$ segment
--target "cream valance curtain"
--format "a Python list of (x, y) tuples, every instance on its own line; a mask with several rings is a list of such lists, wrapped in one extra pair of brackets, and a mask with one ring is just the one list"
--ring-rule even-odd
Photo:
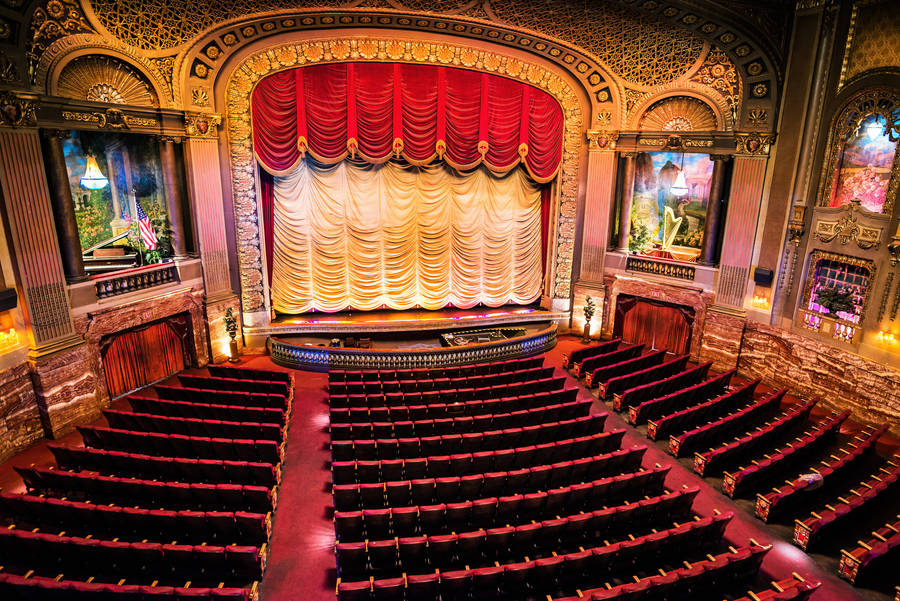
[(284, 176), (274, 177), (274, 204), (271, 295), (275, 311), (291, 314), (313, 311), (427, 308), (438, 309), (449, 305), (466, 308), (480, 304), (498, 306), (509, 303), (526, 304), (539, 299), (542, 281), (540, 188), (519, 168), (500, 178), (483, 167), (464, 174), (440, 164), (419, 168), (393, 162), (376, 165), (347, 161), (330, 166), (317, 165), (306, 158)]

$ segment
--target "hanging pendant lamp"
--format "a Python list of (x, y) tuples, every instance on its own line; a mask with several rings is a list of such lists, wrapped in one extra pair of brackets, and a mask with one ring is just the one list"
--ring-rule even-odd
[(91, 190), (96, 190), (101, 189), (107, 186), (109, 181), (102, 173), (94, 156), (88, 156), (84, 175), (80, 179), (80, 183), (82, 187)]

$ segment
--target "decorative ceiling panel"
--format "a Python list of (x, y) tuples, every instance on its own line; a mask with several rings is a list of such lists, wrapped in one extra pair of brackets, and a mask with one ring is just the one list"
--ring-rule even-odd
[(676, 96), (663, 99), (656, 102), (642, 115), (639, 124), (639, 129), (661, 131), (709, 131), (717, 129), (717, 121), (714, 111), (705, 103), (695, 98), (683, 96)]

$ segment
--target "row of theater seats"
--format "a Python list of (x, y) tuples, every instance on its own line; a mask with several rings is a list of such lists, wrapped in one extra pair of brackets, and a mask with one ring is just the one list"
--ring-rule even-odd
[[(608, 414), (595, 414), (571, 419), (528, 426), (493, 430), (429, 436), (414, 436), (398, 438), (389, 437), (369, 439), (331, 441), (334, 461), (406, 459), (432, 455), (487, 452), (512, 447), (543, 444), (557, 440), (596, 434), (602, 432)], [(394, 433), (391, 428), (387, 433)]]
[(370, 421), (395, 421), (438, 418), (446, 415), (461, 416), (471, 416), (516, 411), (571, 401), (575, 399), (576, 388), (563, 389), (564, 377), (534, 382), (533, 389), (526, 392), (521, 391), (522, 384), (486, 390), (484, 398), (472, 399), (459, 398), (450, 402), (427, 405), (421, 404), (402, 404), (388, 406), (370, 407), (332, 408), (328, 411), (332, 423), (348, 423)]
[[(93, 426), (80, 429), (86, 448), (49, 445), (59, 467), (15, 468), (26, 483), (27, 494), (0, 493), (0, 513), (7, 527), (0, 532), (0, 598), (68, 600), (227, 599), (248, 601), (255, 596), (266, 565), (267, 547), (276, 500), (287, 415), (290, 411), (292, 378), (284, 373), (213, 367), (210, 377), (180, 375), (180, 379), (210, 393), (197, 395), (174, 393), (178, 401), (163, 401), (146, 397), (130, 404), (141, 411), (109, 410), (104, 414), (112, 427)], [(212, 405), (207, 398), (220, 395), (241, 401)], [(271, 418), (252, 421), (249, 416)]]
[(727, 466), (731, 465), (740, 458), (757, 453), (759, 449), (768, 448), (785, 435), (798, 427), (808, 419), (811, 412), (817, 403), (815, 399), (788, 408), (782, 415), (747, 434), (723, 445), (701, 453), (695, 453), (694, 466), (694, 471), (701, 475), (707, 475), (719, 472)]
[(494, 563), (515, 561), (525, 557), (541, 559), (579, 550), (599, 540), (609, 543), (608, 538), (620, 538), (619, 545), (632, 551), (645, 546), (658, 550), (669, 544), (686, 543), (691, 540), (720, 540), (730, 515), (723, 515), (681, 523), (668, 521), (668, 516), (648, 516), (639, 526), (645, 533), (638, 536), (634, 523), (627, 526), (625, 531), (595, 530), (591, 514), (580, 513), (572, 515), (511, 526), (475, 530), (457, 533), (428, 535), (336, 544), (336, 555), (338, 568), (343, 577), (358, 579), (368, 575), (378, 578), (396, 577), (402, 574), (420, 574), (437, 570), (486, 567)]
[(811, 456), (819, 452), (834, 440), (842, 424), (851, 415), (849, 410), (835, 414), (813, 425), (805, 433), (771, 453), (765, 453), (761, 460), (752, 460), (750, 465), (740, 467), (735, 471), (723, 473), (723, 490), (729, 497), (737, 497), (749, 491), (758, 489), (768, 482), (783, 478), (785, 471), (805, 462)]
[(352, 382), (388, 381), (407, 380), (426, 380), (440, 378), (468, 377), (521, 370), (543, 366), (543, 360), (542, 356), (536, 356), (496, 362), (477, 363), (458, 366), (438, 367), (427, 368), (367, 370), (358, 371), (352, 370), (328, 370), (329, 383)]
[(624, 430), (604, 432), (586, 436), (541, 444), (472, 453), (460, 453), (449, 455), (433, 455), (403, 459), (359, 461), (332, 461), (332, 483), (340, 484), (449, 476), (457, 476), (521, 468), (536, 464), (551, 464), (568, 460), (579, 460), (600, 454), (620, 446)]
[(756, 498), (755, 515), (764, 521), (769, 521), (793, 513), (801, 502), (809, 502), (809, 496), (804, 492), (814, 485), (821, 494), (833, 489), (841, 484), (863, 464), (865, 460), (875, 454), (877, 440), (886, 430), (888, 426), (884, 425), (877, 429), (868, 431), (843, 448), (837, 454), (833, 454), (809, 470), (816, 474), (817, 478), (798, 477), (767, 493), (759, 493)]
[(633, 470), (619, 476), (630, 474), (640, 462), (647, 447), (638, 447), (631, 449), (623, 449), (587, 458), (580, 462), (567, 461), (506, 471), (496, 471), (466, 475), (371, 483), (333, 485), (333, 494), (336, 510), (343, 511), (359, 509), (400, 506), (410, 502), (418, 504), (459, 501), (471, 497), (485, 497), (496, 496), (502, 493), (524, 493), (562, 486), (578, 481), (587, 482), (603, 478), (619, 470)]
[[(655, 440), (669, 438), (669, 452), (677, 457), (694, 453), (694, 469), (703, 476), (723, 471), (723, 492), (733, 497), (745, 495), (787, 478), (785, 485), (757, 495), (756, 515), (765, 521), (791, 517), (802, 503), (834, 494), (855, 472), (872, 473), (872, 464), (880, 462), (873, 474), (857, 486), (822, 510), (794, 523), (794, 542), (803, 548), (818, 545), (842, 530), (834, 524), (850, 524), (853, 516), (862, 517), (867, 509), (877, 515), (896, 500), (898, 472), (896, 461), (881, 461), (875, 452), (875, 443), (886, 427), (865, 432), (846, 448), (831, 453), (840, 430), (851, 412), (834, 413), (819, 420), (809, 420), (817, 400), (792, 404), (776, 415), (787, 392), (786, 388), (754, 400), (758, 380), (728, 387), (733, 371), (663, 394), (662, 360), (647, 354), (623, 360), (622, 344), (612, 341), (577, 351), (582, 374), (599, 380), (601, 396), (608, 387), (607, 375), (634, 388), (615, 390), (613, 407), (617, 410), (629, 409), (630, 422), (638, 425), (648, 416), (648, 436)], [(873, 534), (872, 546), (862, 542), (859, 548), (842, 552), (842, 575), (852, 581), (855, 569), (865, 572), (869, 564), (875, 565), (868, 574), (882, 574), (881, 566), (891, 562), (882, 556), (896, 557), (891, 523)], [(790, 590), (774, 590), (767, 598), (794, 598), (807, 592), (810, 587), (794, 587)], [(668, 379), (684, 377), (690, 368)], [(800, 437), (795, 433), (805, 427)], [(740, 461), (743, 465), (730, 469)]]
[[(430, 420), (411, 420), (409, 414), (420, 409), (425, 394), (411, 373), (405, 386), (414, 396), (383, 392), (390, 377), (361, 372), (348, 378), (345, 372), (332, 377), (331, 405), (332, 471), (338, 600), (450, 600), (553, 598), (590, 590), (585, 596), (605, 594), (633, 576), (664, 597), (680, 579), (679, 565), (686, 559), (710, 563), (707, 553), (719, 554), (710, 570), (721, 570), (722, 580), (692, 578), (703, 567), (685, 574), (683, 593), (695, 595), (712, 584), (731, 590), (754, 576), (765, 547), (723, 553), (722, 535), (731, 515), (695, 516), (691, 509), (698, 488), (669, 491), (664, 485), (669, 468), (644, 464), (646, 446), (623, 445), (624, 430), (604, 431), (606, 414), (589, 416), (592, 399), (577, 400), (577, 388), (568, 388), (577, 414), (561, 417), (552, 405), (499, 414), (496, 409), (457, 417), (466, 400), (449, 404), (439, 395), (425, 408), (443, 413)], [(707, 375), (704, 367), (684, 375), (686, 356), (666, 363), (662, 352), (645, 379), (627, 377), (641, 386), (655, 381), (652, 375), (675, 376), (661, 387), (699, 384)], [(509, 380), (490, 389), (492, 396), (507, 404), (522, 382)], [(614, 342), (604, 346), (627, 362), (643, 349)], [(419, 372), (425, 388), (435, 393), (436, 374)], [(350, 381), (357, 385), (356, 402), (345, 392)], [(462, 368), (468, 374), (486, 373), (478, 366)], [(665, 574), (665, 582), (650, 581), (652, 574)], [(373, 390), (381, 383), (382, 391), (366, 396), (367, 385)], [(490, 373), (504, 373), (504, 368), (490, 367)]]
[[(388, 437), (418, 437), (514, 428), (572, 419), (588, 415), (592, 404), (591, 399), (580, 399), (510, 412), (481, 414), (473, 416), (449, 417), (396, 421), (371, 422), (335, 423), (330, 424), (331, 436), (333, 440), (349, 440)], [(575, 391), (569, 396), (574, 397), (578, 389), (571, 389)]]
[(810, 516), (804, 519), (796, 519), (793, 537), (793, 543), (808, 551), (817, 547), (822, 541), (852, 529), (851, 524), (870, 512), (877, 511), (887, 505), (893, 505), (900, 480), (900, 460), (886, 462), (886, 467), (880, 467), (876, 474), (860, 482), (858, 487), (849, 491), (847, 498), (839, 496), (833, 504), (826, 504), (824, 509), (817, 512), (811, 512)]
[[(646, 486), (640, 491), (646, 494), (641, 499), (620, 480), (611, 480), (576, 484), (547, 491), (476, 499), (459, 503), (400, 507), (335, 513), (334, 519), (337, 539), (341, 542), (356, 542), (394, 537), (409, 537), (460, 532), (480, 528), (506, 528), (502, 532), (511, 533), (532, 530), (536, 522), (557, 518), (562, 511), (579, 511), (578, 517), (571, 520), (589, 522), (588, 527), (596, 532), (618, 532), (645, 523), (656, 517), (664, 517), (673, 521), (687, 516), (698, 491), (698, 487), (687, 487), (673, 492), (663, 492), (662, 478), (655, 478), (646, 482)], [(508, 524), (516, 522), (523, 524), (514, 528)]]
[(289, 411), (289, 397), (279, 393), (252, 392), (223, 390), (212, 388), (194, 388), (183, 386), (157, 385), (153, 387), (158, 398), (163, 400), (180, 401), (199, 403), (222, 404), (232, 406), (276, 408)]
[(893, 521), (872, 532), (870, 538), (866, 541), (858, 541), (858, 546), (850, 550), (842, 550), (838, 573), (842, 577), (855, 584), (871, 584), (888, 582), (892, 580), (896, 581), (896, 571), (900, 554), (900, 515), (895, 515)]
[(285, 425), (287, 417), (283, 409), (272, 407), (259, 407), (178, 401), (174, 401), (137, 396), (130, 396), (127, 400), (133, 411), (139, 413), (147, 413), (156, 415), (186, 418), (211, 419), (221, 419), (240, 422), (245, 421)]
[(280, 479), (280, 465), (265, 462), (161, 456), (91, 448), (75, 448), (53, 445), (48, 445), (59, 467), (65, 470), (76, 471), (80, 469), (112, 475), (127, 476), (152, 480), (183, 482), (243, 484), (273, 488)]
[(329, 392), (333, 401), (333, 406), (380, 405), (404, 399), (408, 404), (421, 403), (427, 404), (462, 394), (472, 394), (465, 391), (477, 390), (513, 384), (523, 384), (551, 377), (555, 371), (553, 367), (533, 367), (514, 371), (449, 378), (439, 378), (420, 380), (403, 380), (343, 382), (329, 384)]

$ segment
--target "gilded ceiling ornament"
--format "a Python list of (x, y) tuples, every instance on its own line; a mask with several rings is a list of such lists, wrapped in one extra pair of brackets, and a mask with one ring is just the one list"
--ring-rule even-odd
[(741, 91), (741, 81), (735, 66), (723, 51), (715, 47), (711, 47), (701, 66), (689, 80), (703, 84), (719, 93), (723, 98), (734, 97), (740, 97)]
[(619, 133), (602, 130), (588, 130), (586, 133), (586, 137), (588, 141), (588, 151), (611, 150), (615, 149), (615, 148)]
[(193, 88), (191, 94), (192, 100), (192, 104), (196, 106), (203, 107), (209, 106), (209, 97), (207, 89), (203, 88)]
[(10, 92), (0, 92), (0, 124), (12, 127), (26, 127), (36, 125), (36, 111), (38, 104), (37, 100), (22, 98)]
[(490, 4), (490, 11), (500, 20), (514, 26), (533, 30), (571, 42), (591, 53), (625, 80), (641, 86), (654, 86), (673, 81), (685, 73), (699, 59), (704, 46), (703, 41), (692, 32), (648, 14), (623, 6), (605, 2), (582, 2), (549, 0), (495, 2)]
[(831, 242), (837, 238), (843, 246), (854, 240), (860, 248), (865, 250), (876, 248), (880, 245), (882, 229), (859, 224), (855, 212), (861, 210), (859, 199), (853, 199), (847, 206), (846, 214), (836, 221), (828, 221), (821, 219), (817, 220), (814, 236), (823, 242)]
[[(151, 86), (142, 73), (127, 63), (112, 56), (95, 54), (77, 57), (67, 64), (62, 70), (57, 80), (56, 94), (64, 97), (103, 103), (145, 106), (159, 106), (158, 100)], [(167, 79), (171, 81), (171, 70)]]
[(643, 130), (666, 131), (708, 131), (718, 129), (716, 116), (713, 110), (704, 102), (693, 97), (681, 96), (675, 96), (659, 100), (652, 104), (640, 118), (638, 122), (638, 128)]
[(13, 83), (19, 81), (18, 72), (15, 65), (4, 52), (0, 51), (0, 83)]
[(56, 40), (69, 35), (80, 33), (93, 33), (93, 29), (89, 24), (82, 13), (77, 0), (48, 0), (35, 8), (30, 25), (26, 52), (29, 60), (29, 67), (31, 82), (35, 83), (34, 78), (35, 68), (45, 50)]
[(754, 97), (761, 98), (765, 97), (768, 93), (768, 85), (765, 83), (756, 83), (752, 89), (752, 93)]
[(748, 112), (748, 120), (750, 124), (758, 126), (764, 125), (768, 120), (768, 113), (766, 109), (761, 107), (753, 107)]

